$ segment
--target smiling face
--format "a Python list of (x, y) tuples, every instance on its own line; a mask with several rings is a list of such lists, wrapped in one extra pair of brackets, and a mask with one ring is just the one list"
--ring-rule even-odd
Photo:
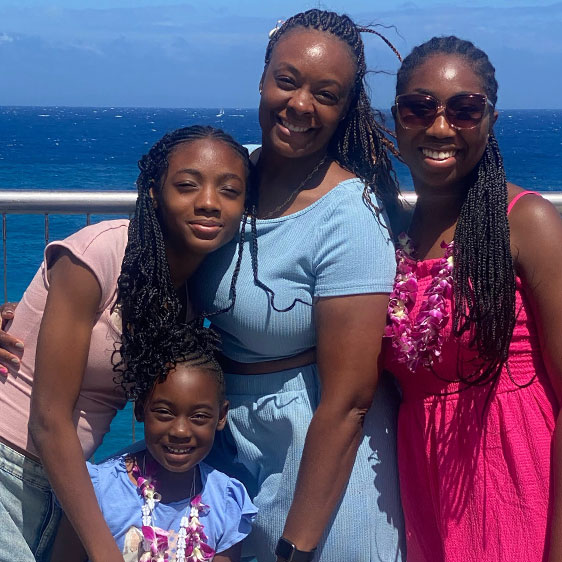
[[(469, 129), (459, 129), (452, 127), (445, 117), (444, 110), (440, 109), (434, 122), (426, 128), (416, 129), (406, 129), (401, 126), (399, 120), (395, 118), (397, 139), (400, 152), (412, 175), (416, 191), (446, 187), (463, 187), (484, 153), (489, 133), (498, 115), (487, 109), (483, 119), (476, 127)], [(454, 95), (462, 93), (485, 93), (483, 81), (466, 60), (456, 55), (444, 54), (434, 54), (412, 71), (410, 80), (401, 94), (421, 93), (431, 95), (443, 104)]]
[(286, 33), (275, 46), (269, 63), (263, 74), (261, 83), (262, 93), (259, 110), (259, 118), (262, 131), (262, 142), (264, 150), (270, 150), (284, 157), (300, 157), (324, 152), (340, 122), (347, 112), (351, 91), (355, 80), (356, 66), (349, 47), (341, 40), (329, 33), (300, 28)]
[(211, 449), (216, 431), (224, 429), (228, 404), (222, 399), (219, 384), (214, 373), (201, 367), (194, 367), (187, 364), (180, 364), (167, 377), (165, 381), (157, 384), (142, 406), (136, 408), (139, 421), (144, 421), (144, 428), (146, 447), (153, 458), (166, 470), (177, 473), (189, 471), (206, 457)]
[(168, 253), (172, 252), (185, 259), (186, 254), (204, 255), (217, 249), (232, 239), (237, 231), (244, 208), (246, 181), (246, 166), (240, 155), (226, 143), (216, 139), (206, 138), (178, 144), (168, 156), (168, 168), (162, 180), (162, 185), (158, 193), (152, 193)]

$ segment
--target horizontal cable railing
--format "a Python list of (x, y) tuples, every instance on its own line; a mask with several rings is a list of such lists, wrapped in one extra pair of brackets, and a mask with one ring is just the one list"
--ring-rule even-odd
[(88, 215), (95, 214), (129, 214), (133, 212), (137, 195), (136, 191), (53, 191), (31, 190), (0, 190), (0, 213), (7, 214), (82, 214)]
[[(4, 302), (7, 302), (7, 243), (8, 239), (7, 224), (7, 215), (15, 214), (20, 215), (44, 215), (44, 239), (46, 245), (49, 240), (49, 215), (85, 215), (85, 223), (90, 224), (91, 215), (131, 215), (134, 211), (136, 199), (136, 191), (54, 191), (32, 190), (0, 190), (0, 213), (2, 217), (3, 267), (3, 288)], [(558, 211), (562, 213), (562, 192), (550, 192), (541, 194), (548, 199), (557, 207)], [(403, 196), (404, 200), (411, 204), (415, 203), (416, 195), (412, 192), (404, 192)], [(135, 442), (135, 419), (131, 412), (131, 442)], [(118, 434), (122, 434), (121, 426)]]
[[(46, 244), (49, 240), (49, 214), (83, 214), (86, 218), (86, 224), (90, 224), (90, 218), (92, 214), (107, 215), (129, 215), (133, 213), (136, 199), (136, 191), (54, 191), (32, 190), (0, 190), (0, 212), (2, 216), (3, 266), (3, 286), (4, 301), (7, 301), (7, 224), (6, 217), (10, 214), (37, 214), (44, 215), (45, 219), (44, 234)], [(553, 203), (562, 214), (562, 192), (543, 192), (542, 195)], [(414, 192), (404, 191), (403, 196), (404, 200), (411, 204), (415, 203), (416, 196)]]

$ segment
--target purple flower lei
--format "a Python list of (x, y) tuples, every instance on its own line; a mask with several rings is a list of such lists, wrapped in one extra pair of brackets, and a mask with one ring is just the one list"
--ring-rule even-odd
[(443, 338), (442, 330), (447, 324), (449, 317), (446, 307), (446, 300), (452, 293), (453, 253), (453, 241), (448, 244), (442, 241), (441, 246), (445, 251), (443, 256), (431, 269), (432, 280), (424, 293), (424, 299), (413, 323), (409, 315), (416, 302), (418, 291), (418, 283), (415, 271), (414, 249), (411, 239), (403, 232), (398, 238), (400, 247), (396, 250), (397, 272), (388, 307), (389, 322), (384, 331), (384, 336), (392, 338), (392, 345), (397, 351), (398, 361), (405, 364), (411, 372), (415, 372), (420, 365), (428, 369), (432, 367), (435, 361), (440, 361)]
[[(156, 481), (150, 476), (143, 476), (137, 464), (132, 468), (132, 474), (136, 478), (138, 491), (144, 500), (142, 511), (143, 552), (138, 562), (169, 562), (168, 552), (169, 548), (169, 532), (152, 525), (152, 515), (155, 506), (161, 499), (161, 495), (155, 491)], [(182, 517), (176, 545), (176, 562), (205, 562), (213, 559), (215, 552), (206, 542), (208, 538), (204, 532), (204, 528), (199, 519), (200, 514), (206, 514), (210, 508), (202, 502), (202, 496), (198, 494), (190, 500), (189, 515)]]

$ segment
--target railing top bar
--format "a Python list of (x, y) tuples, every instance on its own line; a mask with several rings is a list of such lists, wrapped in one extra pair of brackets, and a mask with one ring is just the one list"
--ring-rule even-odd
[[(540, 192), (542, 196), (548, 200), (556, 207), (558, 211), (562, 214), (562, 191), (551, 191), (549, 192)], [(412, 191), (402, 191), (402, 198), (409, 203), (413, 205), (416, 200), (416, 194)]]
[[(86, 213), (107, 214), (128, 214), (133, 213), (137, 195), (136, 191), (54, 191), (32, 190), (0, 190), (0, 213), (39, 214), (51, 213), (56, 214), (82, 214)], [(562, 191), (552, 191), (540, 193), (553, 204), (562, 214)], [(415, 203), (416, 197), (415, 193), (411, 191), (404, 191), (402, 196), (410, 204)]]
[(110, 214), (128, 214), (133, 212), (137, 195), (136, 191), (60, 191), (26, 190), (0, 190), (0, 212), (4, 212), (24, 214), (43, 214), (47, 213), (64, 214), (82, 214), (87, 213)]

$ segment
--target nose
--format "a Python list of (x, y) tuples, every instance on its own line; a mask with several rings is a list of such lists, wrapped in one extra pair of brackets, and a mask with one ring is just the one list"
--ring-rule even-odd
[(217, 190), (214, 185), (205, 184), (199, 191), (195, 203), (196, 211), (202, 212), (208, 214), (216, 214), (220, 213), (220, 199), (218, 195)]
[(190, 426), (189, 422), (181, 417), (177, 417), (172, 425), (169, 430), (169, 437), (174, 440), (179, 441), (185, 442), (191, 440), (191, 435)]
[(451, 126), (446, 117), (445, 110), (442, 106), (438, 112), (431, 126), (426, 129), (426, 134), (439, 138), (445, 138), (454, 136), (456, 134), (456, 130)]
[(299, 88), (294, 90), (288, 103), (288, 107), (292, 109), (295, 113), (300, 114), (304, 114), (313, 112), (314, 108), (313, 103), (313, 97), (312, 93), (305, 88)]

